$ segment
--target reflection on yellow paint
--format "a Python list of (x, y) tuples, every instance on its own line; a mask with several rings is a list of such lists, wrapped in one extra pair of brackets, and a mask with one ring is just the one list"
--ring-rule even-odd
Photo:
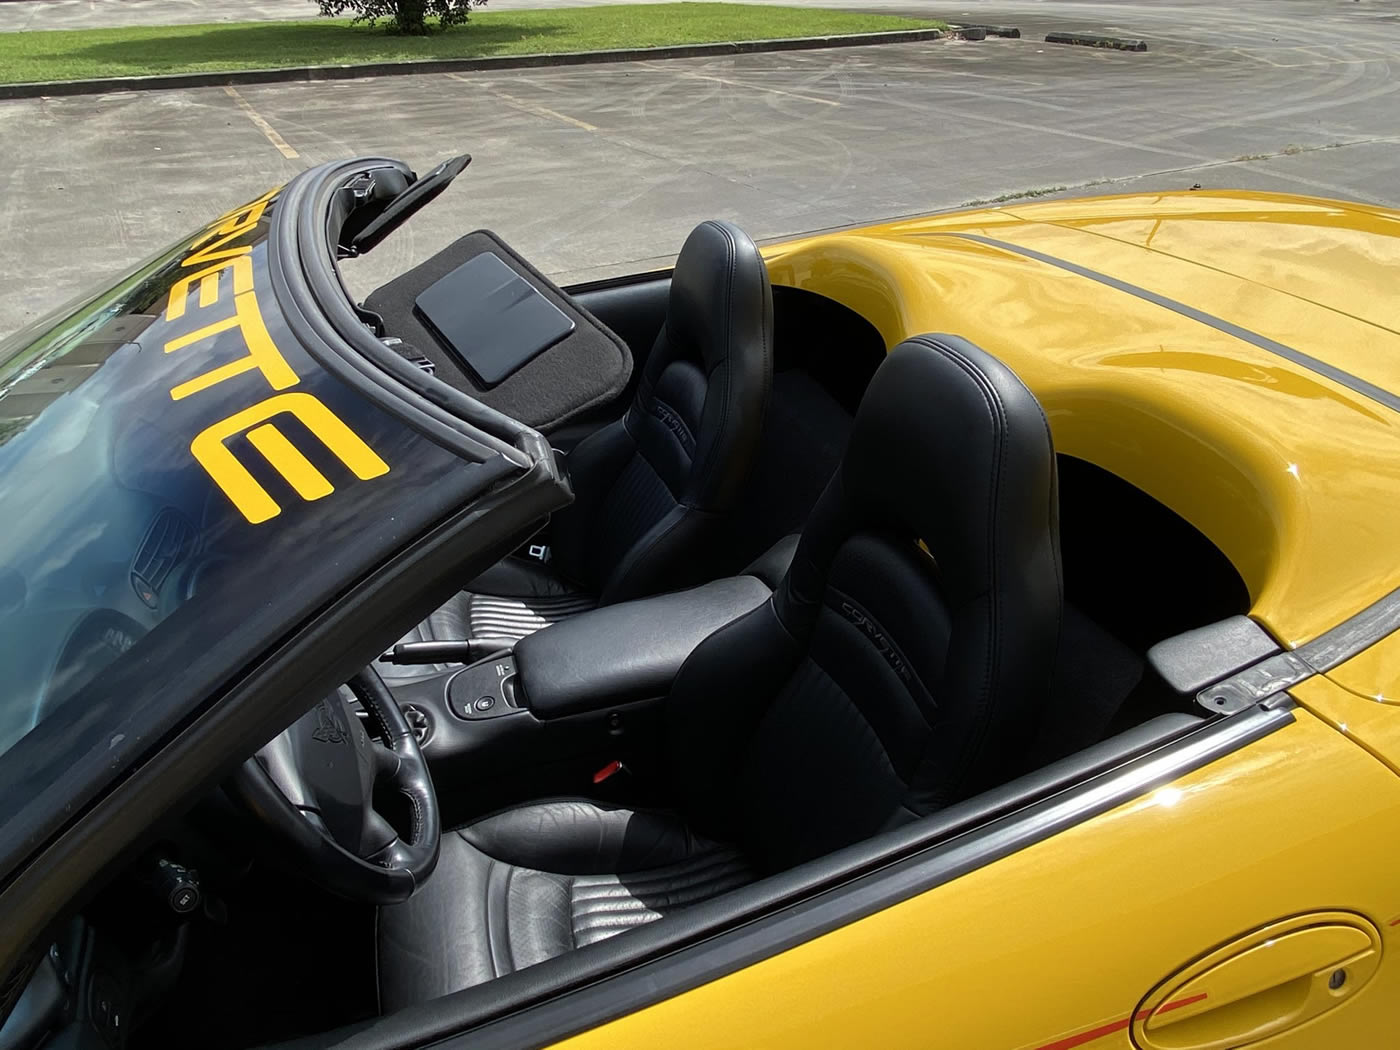
[(301, 391), (276, 395), (217, 422), (200, 433), (191, 443), (191, 452), (249, 522), (256, 524), (280, 514), (280, 507), (225, 444), (228, 439), (247, 430), (249, 441), (305, 501), (320, 499), (334, 491), (332, 484), (275, 425), (256, 426), (282, 414), (292, 414), (362, 481), (388, 473), (389, 467), (371, 448), (315, 396)]
[[(361, 481), (387, 474), (389, 466), (356, 434), (312, 393), (298, 392), (275, 395), (209, 425), (191, 441), (190, 452), (249, 522), (256, 524), (279, 515), (280, 506), (224, 443), (245, 431), (248, 443), (282, 476), (302, 499), (313, 502), (334, 492), (334, 486), (271, 419), (290, 413)], [(235, 245), (231, 242), (258, 225), (277, 190), (222, 216), (192, 243), (182, 267), (203, 267), (178, 278), (169, 290), (165, 318), (168, 323), (184, 318), (192, 290), (198, 286), (200, 310), (219, 304), (222, 273), (231, 271), (233, 313), (166, 342), (163, 352), (172, 353), (235, 330), (240, 333), (248, 355), (211, 369), (170, 389), (171, 400), (181, 401), (231, 378), (257, 370), (275, 392), (298, 385), (299, 377), (281, 354), (266, 327), (256, 296), (250, 245)]]

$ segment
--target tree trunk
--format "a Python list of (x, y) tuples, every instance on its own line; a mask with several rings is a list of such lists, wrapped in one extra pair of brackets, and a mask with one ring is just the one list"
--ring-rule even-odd
[(405, 34), (422, 35), (428, 32), (425, 19), (426, 15), (427, 0), (398, 0), (396, 20), (398, 29)]

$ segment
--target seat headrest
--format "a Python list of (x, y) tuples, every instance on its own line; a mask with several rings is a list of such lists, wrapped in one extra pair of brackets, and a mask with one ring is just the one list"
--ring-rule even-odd
[(771, 293), (766, 267), (754, 242), (738, 226), (722, 220), (708, 220), (695, 227), (683, 245), (673, 271), (666, 323), (667, 335), (673, 346), (701, 364), (707, 373), (736, 351), (738, 343), (750, 340), (767, 325), (771, 328)]
[(953, 601), (1017, 586), (1006, 574), (1019, 574), (1052, 555), (1058, 568), (1058, 515), (1054, 450), (1046, 417), (1036, 398), (1009, 367), (960, 337), (931, 334), (912, 337), (895, 348), (877, 370), (860, 404), (840, 476), (855, 529), (886, 529), (923, 542), (938, 565), (943, 587)]

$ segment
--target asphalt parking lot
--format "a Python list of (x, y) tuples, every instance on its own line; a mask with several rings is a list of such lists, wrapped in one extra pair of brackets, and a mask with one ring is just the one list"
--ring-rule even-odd
[[(1400, 204), (1400, 4), (1375, 0), (1236, 0), (1228, 13), (1207, 2), (913, 4), (906, 2), (842, 5), (914, 10), (958, 20), (1019, 24), (1024, 39), (951, 42), (578, 67), (0, 102), (0, 185), (0, 335), (9, 333), (102, 278), (121, 271), (221, 212), (312, 164), (357, 153), (389, 153), (425, 169), (454, 152), (469, 151), (476, 161), (454, 188), (361, 263), (353, 279), (366, 289), (479, 225), (494, 228), (562, 282), (645, 268), (668, 260), (697, 220), (730, 217), (761, 239), (1021, 194), (1119, 192), (1143, 189), (1236, 186)], [(1141, 54), (1044, 44), (1047, 29), (1107, 30), (1148, 38), (1151, 50)]]

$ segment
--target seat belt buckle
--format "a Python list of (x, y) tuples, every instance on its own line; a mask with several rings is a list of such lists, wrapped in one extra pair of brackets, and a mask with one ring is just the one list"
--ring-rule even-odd
[(551, 558), (551, 549), (548, 544), (540, 543), (531, 543), (525, 549), (525, 556), (529, 559), (537, 561), (541, 563), (548, 563)]

